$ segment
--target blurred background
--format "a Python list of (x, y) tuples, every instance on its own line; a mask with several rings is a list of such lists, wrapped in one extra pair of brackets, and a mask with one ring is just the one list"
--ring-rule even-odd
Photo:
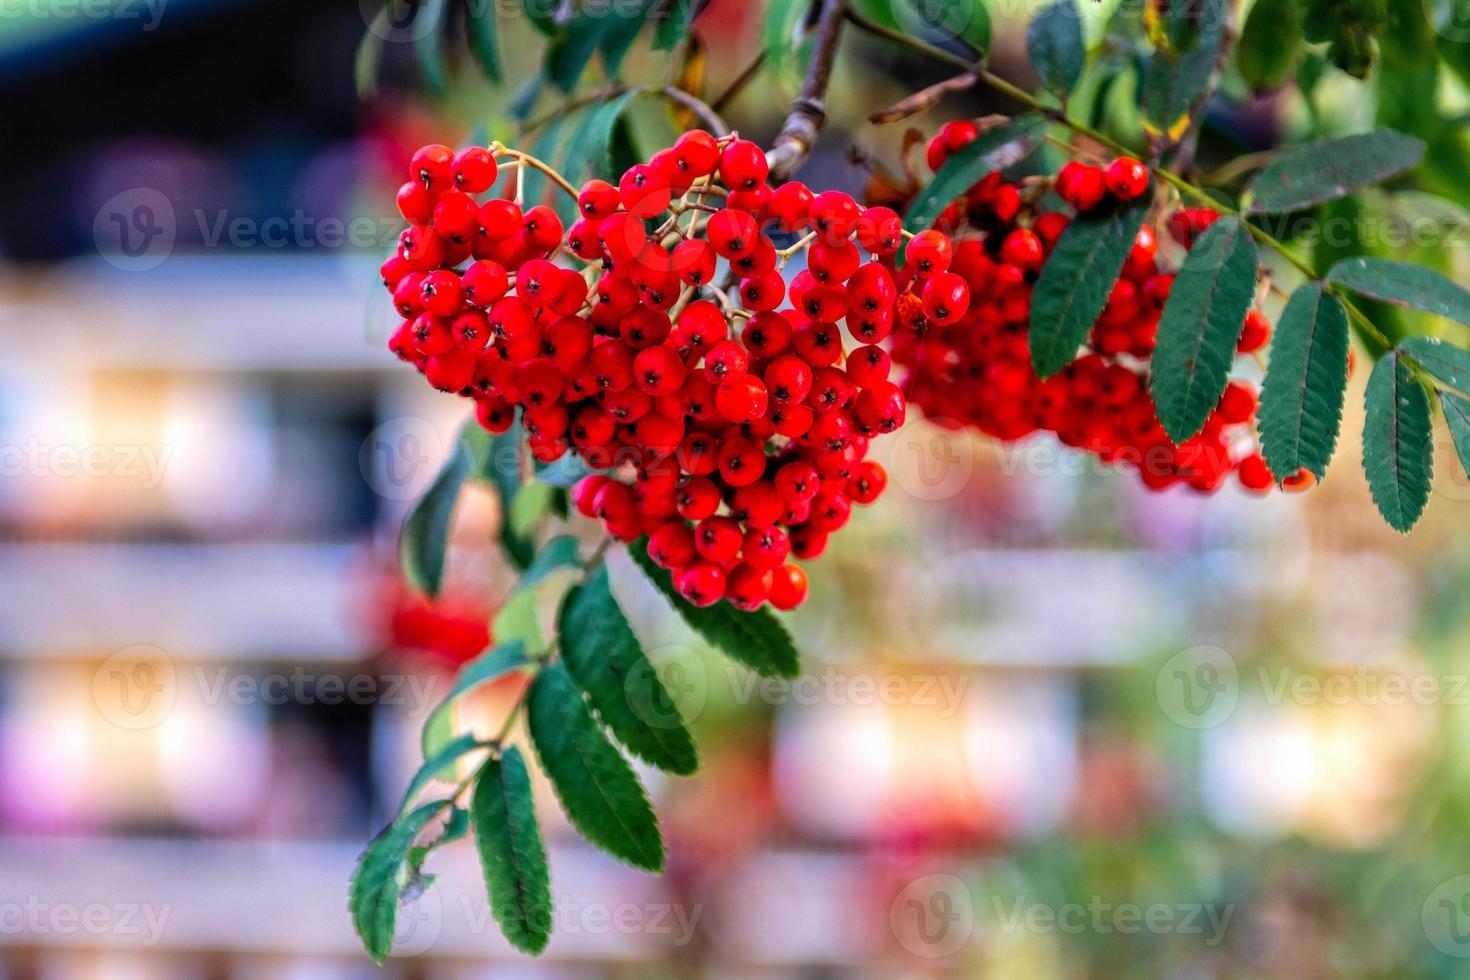
[[(445, 598), (432, 606), (413, 597), (394, 569), (397, 524), (451, 447), (467, 403), (434, 393), (384, 349), (391, 314), (375, 273), (400, 228), (391, 195), (418, 144), (508, 133), (507, 93), (464, 71), (444, 101), (423, 98), (405, 44), (385, 44), (378, 98), (360, 103), (351, 80), (364, 9), (322, 0), (20, 0), (0, 6), (0, 338), (0, 978), (696, 977), (1441, 977), (1470, 975), (1470, 547), (1464, 533), (1469, 488), (1441, 432), (1436, 492), (1426, 522), (1407, 540), (1382, 527), (1357, 467), (1363, 371), (1357, 372), (1335, 466), (1320, 489), (1293, 495), (1146, 493), (1131, 475), (1102, 472), (1044, 439), (1006, 448), (912, 420), (875, 452), (894, 479), (812, 568), (813, 599), (792, 618), (806, 673), (792, 684), (759, 682), (697, 643), (618, 554), (614, 585), (697, 732), (705, 764), (690, 780), (645, 773), (669, 841), (669, 871), (648, 878), (594, 852), (571, 833), (544, 784), (537, 801), (550, 845), (556, 929), (543, 959), (522, 959), (497, 934), (468, 845), (434, 854), (438, 884), (401, 913), (397, 953), (380, 972), (364, 958), (346, 916), (346, 877), (361, 846), (387, 819), (418, 761), (418, 729), (459, 663), (481, 650), (512, 575), (490, 543), (500, 517), (490, 496), (470, 492), (457, 513)], [(1388, 118), (1433, 139), (1431, 160), (1407, 190), (1353, 201), (1365, 214), (1431, 214), (1436, 260), (1463, 275), (1466, 90), (1431, 62), (1430, 111), (1364, 83), (1320, 66), (1313, 88), (1254, 98), (1227, 80), (1199, 151), (1205, 163), (1303, 134), (1358, 131)], [(839, 62), (831, 124), (805, 179), (860, 192), (872, 176), (848, 151), (857, 142), (885, 173), (901, 173), (902, 129), (867, 126), (866, 113), (942, 76), (856, 38)], [(755, 5), (719, 0), (699, 20), (710, 92), (726, 87), (759, 46)], [(769, 139), (788, 97), (777, 75), (761, 75), (725, 111), (747, 136)], [(1128, 133), (1129, 66), (1106, 60), (1092, 74), (1088, 113)], [(997, 70), (1023, 80), (1021, 4), (995, 6)], [(536, 72), (529, 26), (505, 3), (504, 47), (512, 80)], [(493, 727), (513, 693), (489, 686), (462, 703), (460, 725)], [(945, 119), (1004, 109), (973, 92), (911, 122), (928, 134)], [(674, 125), (656, 111), (633, 126), (651, 149)], [(666, 56), (634, 49), (640, 71), (667, 72)]]

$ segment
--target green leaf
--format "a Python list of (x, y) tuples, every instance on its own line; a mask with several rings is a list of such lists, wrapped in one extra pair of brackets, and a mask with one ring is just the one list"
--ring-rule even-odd
[(501, 82), (503, 72), (497, 34), (497, 8), (495, 4), (484, 3), (479, 0), (465, 0), (467, 32), (470, 49), (482, 71), (489, 80), (497, 84)]
[(1040, 377), (1049, 377), (1073, 360), (1080, 345), (1086, 340), (1123, 268), (1148, 209), (1148, 194), (1137, 200), (1074, 219), (1064, 231), (1042, 269), (1032, 294), (1029, 335), (1032, 364)]
[(405, 862), (416, 838), (430, 820), (450, 804), (442, 800), (426, 804), (395, 821), (372, 839), (360, 855), (349, 885), (349, 909), (355, 928), (372, 960), (381, 966), (391, 950)]
[[(559, 116), (547, 122), (529, 148), (530, 154), (555, 166), (558, 162), (558, 154), (565, 125), (569, 117)], [(562, 192), (554, 187), (541, 169), (532, 167), (525, 170), (522, 185), (526, 208), (548, 203), (548, 190), (560, 196)]]
[(518, 419), (504, 432), (489, 438), (474, 422), (475, 430), (470, 443), (473, 462), (472, 476), (491, 485), (499, 498), (501, 514), (500, 542), (508, 557), (518, 569), (525, 569), (535, 556), (535, 545), (530, 536), (514, 526), (512, 514), (516, 498), (523, 485), (521, 450), (522, 429)]
[(1411, 529), (1421, 516), (1427, 504), (1432, 480), (1432, 426), (1429, 401), (1424, 388), (1414, 379), (1410, 366), (1394, 350), (1378, 361), (1369, 379), (1365, 398), (1366, 412), (1363, 433), (1363, 464), (1374, 502), (1389, 525), (1403, 534)]
[(628, 51), (649, 19), (649, 15), (655, 0), (639, 0), (632, 4), (625, 2), (607, 5), (600, 14), (606, 22), (599, 45), (599, 51), (609, 77), (616, 78)]
[(426, 759), (412, 778), (404, 794), (398, 810), (400, 816), (406, 811), (417, 796), (430, 781), (438, 777), (441, 773), (449, 770), (460, 757), (482, 745), (473, 733), (466, 733), (454, 739), (441, 747)]
[(422, 866), (433, 851), (465, 837), (469, 828), (469, 820), (467, 811), (451, 804), (449, 814), (437, 835), (427, 842), (416, 843), (408, 850), (406, 876), (409, 883), (401, 894), (401, 900), (417, 885), (417, 893), (421, 893), (434, 879), (434, 875), (423, 875)]
[(1413, 336), (1404, 339), (1398, 347), (1439, 381), (1448, 386), (1463, 392), (1470, 391), (1470, 352), (1458, 346), (1439, 339), (1425, 336)]
[(538, 606), (536, 595), (533, 590), (517, 590), (501, 605), (492, 622), (492, 634), (502, 642), (517, 640), (525, 644), (529, 649), (538, 650), (543, 649), (545, 645), (537, 612)]
[(1340, 428), (1347, 377), (1348, 323), (1346, 311), (1336, 298), (1325, 292), (1321, 283), (1305, 283), (1293, 293), (1277, 325), (1261, 395), (1258, 417), (1263, 455), (1272, 473), (1280, 481), (1305, 468), (1322, 478), (1335, 449)]
[(1441, 404), (1462, 469), (1470, 476), (1470, 401), (1449, 391), (1440, 391), (1439, 395)]
[(767, 62), (773, 73), (790, 81), (792, 57), (795, 46), (794, 34), (798, 20), (808, 9), (811, 0), (769, 0), (765, 9), (765, 15), (762, 25), (762, 42)]
[(578, 556), (578, 541), (569, 535), (558, 535), (545, 543), (525, 570), (516, 584), (516, 589), (526, 589), (536, 584), (558, 569), (581, 567), (581, 562)]
[(1154, 135), (1164, 137), (1168, 143), (1177, 142), (1187, 130), (1191, 121), (1191, 112), (1207, 93), (1219, 48), (1223, 40), (1227, 9), (1225, 4), (1210, 2), (1205, 4), (1195, 43), (1185, 53), (1158, 48), (1150, 58), (1144, 76), (1141, 95), (1145, 129)]
[(1251, 183), (1249, 211), (1253, 213), (1287, 212), (1338, 199), (1412, 169), (1422, 160), (1426, 149), (1423, 141), (1389, 129), (1379, 129), (1372, 132), (1334, 139), (1318, 140), (1293, 148), (1264, 168)]
[(703, 0), (670, 0), (661, 8), (655, 31), (654, 50), (666, 51), (673, 49), (679, 41), (689, 34), (693, 21), (703, 6)]
[(479, 773), (470, 805), (470, 816), (481, 866), (493, 914), (504, 935), (518, 950), (537, 956), (545, 947), (551, 931), (553, 915), (547, 859), (535, 812), (529, 775), (520, 753), (514, 746), (507, 748), (500, 759), (489, 759)]
[(461, 666), (448, 693), (433, 710), (424, 725), (422, 738), (424, 758), (428, 759), (442, 751), (452, 734), (450, 707), (457, 698), (470, 689), (500, 678), (527, 665), (528, 661), (524, 644), (517, 640), (502, 640), (502, 642)]
[(1043, 84), (1058, 96), (1065, 97), (1078, 82), (1086, 62), (1086, 50), (1080, 15), (1075, 0), (1058, 0), (1037, 12), (1028, 26), (1026, 40), (1029, 57)]
[[(576, 86), (593, 54), (599, 51), (609, 34), (626, 25), (624, 18), (612, 9), (617, 5), (599, 5), (598, 10), (577, 10), (566, 22), (547, 50), (544, 71), (549, 80), (564, 92), (571, 92)], [(549, 158), (536, 154), (544, 160)]]
[(628, 750), (659, 768), (685, 776), (698, 768), (698, 753), (673, 700), (649, 662), (610, 589), (606, 565), (598, 565), (583, 583), (568, 591), (561, 606), (558, 630), (566, 669), (588, 697), (601, 720)]
[(470, 460), (461, 440), (422, 498), (416, 502), (404, 522), (399, 539), (400, 566), (410, 586), (431, 596), (438, 595), (444, 569), (448, 534), (453, 514), (462, 486), (470, 471)]
[(899, 15), (900, 27), (911, 33), (944, 43), (954, 39), (960, 40), (975, 50), (983, 57), (990, 48), (992, 31), (990, 15), (984, 0), (901, 0), (912, 15)]
[(799, 672), (799, 658), (790, 636), (783, 625), (766, 608), (751, 612), (740, 611), (723, 602), (707, 607), (694, 606), (674, 588), (670, 573), (653, 562), (647, 552), (647, 538), (640, 538), (628, 546), (628, 553), (650, 581), (669, 601), (694, 631), (728, 656), (764, 676), (794, 678)]
[(376, 94), (378, 74), (385, 41), (391, 29), (388, 4), (395, 0), (387, 0), (370, 21), (368, 30), (359, 41), (354, 58), (354, 82), (357, 95), (360, 100), (368, 100)]
[(1232, 216), (1217, 221), (1197, 240), (1179, 270), (1158, 325), (1156, 347), (1152, 361), (1151, 392), (1161, 424), (1176, 445), (1196, 434), (1217, 406), (1226, 387), (1245, 315), (1254, 297), (1256, 278), (1256, 250), (1253, 238), (1240, 219)]
[(550, 464), (539, 464), (535, 467), (534, 476), (535, 481), (554, 487), (570, 488), (589, 475), (607, 472), (590, 468), (582, 457), (574, 452), (569, 452)]
[(625, 759), (607, 739), (587, 709), (583, 696), (560, 665), (545, 668), (532, 684), (528, 698), (530, 732), (534, 746), (569, 819), (588, 840), (610, 854), (644, 870), (657, 871), (663, 867), (664, 847), (653, 812), (643, 789)]
[[(563, 175), (575, 185), (587, 176), (613, 172), (610, 156), (613, 142), (613, 127), (622, 116), (630, 102), (645, 92), (643, 85), (636, 85), (624, 93), (591, 107), (568, 142), (562, 168)], [(578, 460), (576, 453), (567, 453), (562, 460)]]
[(1247, 17), (1236, 53), (1236, 63), (1243, 80), (1255, 90), (1274, 87), (1282, 82), (1303, 51), (1300, 29), (1301, 16), (1296, 0), (1256, 0)]
[(528, 20), (537, 32), (548, 38), (557, 38), (561, 32), (556, 22), (555, 16), (558, 9), (562, 5), (562, 0), (523, 0), (522, 7)]
[(424, 86), (436, 98), (443, 98), (448, 89), (447, 75), (443, 54), (443, 34), (446, 0), (423, 0), (415, 13), (413, 27), (415, 57)]
[(911, 202), (904, 217), (904, 226), (915, 233), (931, 227), (941, 212), (982, 178), (992, 172), (1010, 167), (1026, 158), (1040, 142), (1046, 127), (1046, 119), (1031, 113), (988, 131), (948, 158), (933, 179)]
[(1398, 306), (1417, 309), (1470, 325), (1470, 293), (1439, 272), (1405, 262), (1367, 257), (1361, 257), (1342, 261), (1333, 266), (1328, 275), (1329, 280), (1360, 294)]

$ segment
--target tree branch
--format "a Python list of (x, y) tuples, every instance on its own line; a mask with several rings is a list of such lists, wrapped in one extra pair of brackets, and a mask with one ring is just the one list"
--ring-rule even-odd
[(766, 154), (770, 173), (770, 183), (777, 184), (790, 179), (811, 152), (826, 117), (826, 96), (842, 26), (847, 13), (847, 0), (823, 0), (816, 25), (816, 35), (805, 79), (799, 93), (793, 101), (785, 123)]

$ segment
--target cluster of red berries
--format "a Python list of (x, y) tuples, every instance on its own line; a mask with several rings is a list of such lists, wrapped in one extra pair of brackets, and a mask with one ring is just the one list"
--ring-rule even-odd
[[(1042, 185), (1019, 186), (994, 173), (977, 183), (939, 217), (938, 226), (957, 230), (949, 271), (963, 278), (972, 299), (966, 316), (949, 323), (931, 323), (897, 335), (891, 351), (895, 362), (906, 369), (905, 392), (934, 422), (972, 425), (1007, 442), (1041, 431), (1053, 432), (1066, 445), (1092, 452), (1108, 464), (1131, 464), (1149, 489), (1160, 490), (1181, 483), (1203, 492), (1215, 492), (1233, 471), (1246, 489), (1263, 493), (1274, 483), (1252, 437), (1257, 403), (1255, 387), (1234, 379), (1200, 433), (1175, 447), (1159, 424), (1148, 388), (1148, 374), (1158, 321), (1173, 284), (1173, 275), (1159, 266), (1159, 240), (1151, 225), (1142, 227), (1084, 350), (1060, 372), (1043, 381), (1033, 369), (1027, 340), (1033, 285), (1044, 262), (1071, 220), (1067, 213), (1040, 207)], [(1148, 191), (1150, 173), (1140, 161), (1120, 157), (1103, 168), (1070, 161), (1049, 185), (1076, 214), (1089, 212), (1110, 200), (1134, 200)], [(979, 134), (973, 122), (946, 124), (928, 145), (928, 163), (935, 168)], [(1210, 209), (1183, 209), (1170, 217), (1169, 234), (1186, 247), (1219, 216)], [(1254, 309), (1245, 317), (1237, 349), (1241, 353), (1257, 352), (1267, 341), (1270, 324)]]
[[(519, 409), (532, 454), (547, 463), (573, 451), (596, 471), (573, 489), (576, 507), (625, 542), (648, 536), (648, 552), (691, 602), (706, 606), (724, 598), (740, 609), (796, 607), (807, 594), (807, 576), (790, 560), (816, 557), (857, 505), (874, 501), (888, 482), (882, 466), (866, 458), (870, 437), (897, 429), (906, 417), (906, 397), (890, 379), (891, 358), (881, 344), (895, 328), (900, 305), (928, 323), (954, 324), (968, 309), (968, 286), (947, 270), (950, 242), (934, 231), (912, 241), (902, 291), (890, 268), (904, 237), (899, 216), (889, 208), (862, 208), (846, 193), (813, 191), (798, 182), (770, 187), (765, 153), (750, 141), (693, 131), (612, 182), (589, 180), (577, 196), (579, 219), (565, 231), (553, 211), (497, 197), (478, 202), (508, 158), (521, 168), (542, 164), (514, 151), (425, 146), (415, 154), (397, 201), (410, 226), (381, 272), (403, 321), (388, 345), (439, 389), (471, 397), (484, 427), (503, 432)], [(806, 250), (806, 268), (786, 283), (782, 268), (797, 251)], [(857, 344), (846, 350), (839, 321)], [(797, 239), (780, 250), (772, 236)]]

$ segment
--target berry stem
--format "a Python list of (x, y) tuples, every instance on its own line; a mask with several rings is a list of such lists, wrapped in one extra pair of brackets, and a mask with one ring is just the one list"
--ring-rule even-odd
[(508, 157), (520, 164), (517, 168), (517, 198), (521, 197), (520, 177), (525, 165), (532, 166), (549, 177), (575, 200), (578, 196), (578, 191), (555, 169), (531, 154), (509, 148), (500, 142), (496, 141), (489, 144), (488, 149), (497, 158), (503, 156)]

